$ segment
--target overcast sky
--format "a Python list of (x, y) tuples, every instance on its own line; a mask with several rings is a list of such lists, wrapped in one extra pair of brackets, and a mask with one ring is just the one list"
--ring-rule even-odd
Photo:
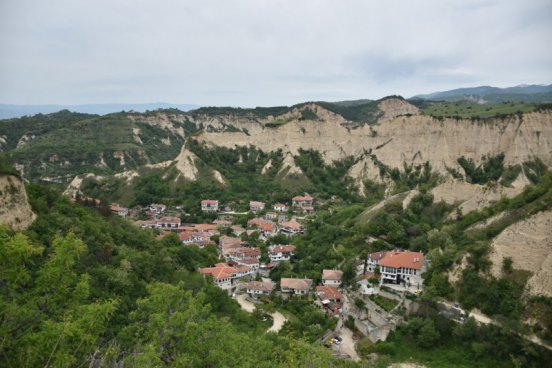
[(552, 0), (477, 1), (471, 0), (400, 1), (292, 0), (209, 1), (157, 0), (0, 0), (0, 103), (27, 104), (55, 104), (167, 102), (207, 105), (258, 106), (289, 104), (312, 100), (376, 99), (393, 93), (409, 97), (415, 94), (476, 85), (510, 86), (525, 83), (552, 84)]

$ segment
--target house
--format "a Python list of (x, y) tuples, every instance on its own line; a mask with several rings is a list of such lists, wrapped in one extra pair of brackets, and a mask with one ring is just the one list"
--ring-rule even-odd
[(293, 235), (294, 234), (302, 233), (304, 230), (302, 225), (295, 219), (291, 219), (290, 221), (282, 222), (280, 225), (280, 230), (285, 233)]
[(272, 206), (272, 207), (274, 211), (279, 212), (287, 212), (288, 209), (286, 205), (281, 203), (277, 203)]
[(199, 272), (205, 276), (211, 275), (215, 284), (219, 287), (225, 290), (230, 290), (235, 287), (236, 280), (249, 275), (253, 272), (246, 266), (232, 267), (224, 263), (217, 263), (212, 267), (204, 268), (200, 268)]
[(159, 214), (163, 213), (166, 209), (166, 206), (162, 204), (150, 204), (148, 208), (147, 209), (151, 212), (158, 215)]
[(182, 243), (186, 245), (192, 244), (193, 242), (193, 232), (189, 231), (184, 231), (186, 232), (180, 232), (179, 234), (179, 238)]
[(255, 270), (259, 269), (261, 253), (259, 248), (243, 247), (225, 250), (227, 251), (222, 254), (226, 259), (233, 262), (237, 265), (248, 266)]
[(307, 195), (305, 196), (296, 196), (292, 198), (292, 202), (293, 206), (297, 207), (312, 206), (313, 204), (313, 198)]
[(278, 232), (278, 229), (276, 225), (272, 222), (265, 222), (260, 224), (259, 228), (260, 234), (266, 238), (276, 236)]
[(217, 226), (218, 227), (224, 228), (228, 228), (232, 226), (232, 221), (222, 219), (218, 219), (214, 221), (213, 220), (213, 224)]
[(115, 203), (113, 204), (111, 204), (110, 208), (111, 212), (118, 215), (122, 217), (126, 217), (127, 216), (129, 212), (128, 208), (122, 207)]
[(303, 206), (302, 208), (303, 212), (308, 213), (306, 214), (311, 214), (315, 212), (315, 211), (313, 206), (310, 206), (306, 205), (308, 206)]
[(308, 294), (312, 286), (313, 281), (310, 279), (285, 278), (281, 278), (280, 284), (280, 288), (282, 293), (291, 293), (297, 295), (304, 295)]
[(289, 261), (295, 254), (296, 247), (292, 245), (273, 245), (268, 248), (269, 257), (272, 263), (276, 263), (282, 261)]
[(245, 289), (247, 294), (251, 296), (256, 295), (269, 295), (275, 287), (274, 283), (270, 281), (252, 281), (240, 285), (242, 289)]
[(270, 221), (273, 220), (277, 220), (278, 218), (278, 213), (274, 212), (267, 212), (264, 217), (265, 219)]
[(164, 228), (177, 229), (181, 224), (181, 219), (177, 217), (169, 216), (165, 216), (167, 217), (162, 217), (156, 221), (157, 225), (156, 227), (159, 228)]
[(201, 207), (202, 211), (207, 212), (217, 212), (219, 208), (219, 204), (218, 200), (212, 200), (206, 199), (208, 200), (202, 200), (201, 203)]
[(250, 211), (254, 213), (261, 211), (263, 211), (265, 208), (265, 203), (257, 201), (250, 201), (249, 204)]
[(163, 217), (157, 220), (153, 220), (137, 221), (136, 224), (142, 228), (148, 228), (169, 229), (173, 230), (179, 229), (181, 222), (180, 218), (176, 217)]
[(259, 225), (266, 221), (261, 218), (255, 217), (257, 218), (255, 218), (248, 220), (247, 225), (247, 227), (259, 227)]
[(320, 301), (324, 304), (326, 304), (325, 302), (330, 303), (328, 302), (340, 303), (342, 299), (343, 298), (341, 293), (336, 287), (330, 286), (318, 285), (320, 286), (316, 286), (316, 294)]
[(322, 284), (325, 286), (332, 286), (337, 287), (341, 285), (342, 281), (343, 272), (339, 270), (335, 270), (325, 269), (323, 270), (322, 279)]
[(383, 282), (391, 282), (398, 283), (405, 282), (409, 283), (413, 281), (420, 282), (423, 265), (423, 253), (419, 252), (402, 251), (390, 251), (386, 252), (370, 253), (368, 260), (368, 271), (373, 272), (377, 266), (379, 268)]

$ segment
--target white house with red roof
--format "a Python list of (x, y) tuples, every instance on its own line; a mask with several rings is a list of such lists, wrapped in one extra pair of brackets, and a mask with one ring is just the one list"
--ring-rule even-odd
[(302, 233), (304, 230), (303, 226), (295, 219), (290, 219), (292, 220), (280, 223), (280, 230), (284, 233), (292, 235), (300, 233)]
[(389, 251), (385, 252), (380, 252), (369, 254), (368, 271), (373, 272), (377, 266), (380, 269), (382, 282), (391, 282), (398, 283), (403, 282), (412, 283), (421, 281), (421, 275), (423, 271), (423, 264), (424, 258), (423, 253), (419, 252), (401, 251)]
[(313, 198), (310, 196), (307, 195), (303, 196), (296, 196), (292, 198), (292, 202), (293, 206), (297, 207), (312, 206), (313, 204)]
[(261, 255), (260, 248), (245, 247), (236, 248), (227, 250), (223, 255), (229, 262), (231, 261), (238, 265), (247, 266), (252, 268), (256, 271), (260, 266), (260, 259)]
[(118, 215), (122, 217), (126, 217), (129, 213), (129, 209), (124, 207), (122, 207), (115, 203), (112, 203), (110, 207), (111, 212)]
[(340, 286), (342, 282), (343, 272), (339, 270), (328, 269), (324, 269), (323, 271), (322, 278), (322, 284), (325, 286), (332, 286), (336, 287)]
[(278, 228), (276, 224), (270, 221), (266, 221), (268, 222), (264, 222), (259, 225), (259, 230), (262, 236), (266, 238), (276, 236), (278, 233)]
[(205, 276), (212, 276), (214, 284), (225, 290), (231, 290), (235, 286), (236, 280), (251, 275), (252, 271), (249, 267), (245, 266), (232, 267), (224, 263), (217, 263), (212, 267), (204, 268), (200, 268), (199, 272)]
[(219, 201), (217, 200), (213, 200), (207, 199), (201, 201), (201, 207), (202, 211), (207, 212), (217, 212), (219, 209)]
[(269, 255), (271, 263), (277, 263), (281, 261), (289, 261), (295, 254), (296, 246), (292, 245), (273, 245), (268, 248)]
[(274, 211), (279, 212), (286, 212), (288, 211), (288, 207), (284, 204), (280, 203), (277, 203), (272, 206), (272, 207)]

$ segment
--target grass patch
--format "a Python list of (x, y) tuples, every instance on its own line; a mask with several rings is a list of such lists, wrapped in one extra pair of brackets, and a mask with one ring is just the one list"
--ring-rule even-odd
[(510, 115), (530, 112), (535, 111), (537, 105), (529, 103), (517, 103), (485, 104), (481, 104), (465, 102), (431, 102), (421, 110), (426, 114), (434, 117), (441, 118), (447, 117), (467, 119), (482, 119), (496, 117), (502, 117)]
[(388, 312), (394, 308), (396, 307), (399, 302), (395, 300), (383, 297), (384, 296), (376, 295), (370, 295), (369, 298), (371, 300), (386, 311)]

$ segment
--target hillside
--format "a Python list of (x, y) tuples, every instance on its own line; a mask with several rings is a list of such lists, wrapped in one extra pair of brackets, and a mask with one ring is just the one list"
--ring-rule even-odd
[[(185, 113), (177, 110), (161, 110), (145, 113), (122, 113), (99, 116), (67, 112), (0, 121), (0, 149), (10, 153), (25, 178), (60, 184), (65, 187), (73, 181), (72, 192), (79, 189), (84, 178), (110, 178), (112, 190), (122, 192), (127, 185), (135, 186), (137, 178), (150, 175), (171, 178), (172, 187), (195, 181), (208, 182), (222, 186), (236, 182), (235, 169), (247, 173), (239, 147), (252, 147), (259, 151), (255, 165), (255, 175), (262, 181), (293, 191), (311, 190), (336, 165), (346, 170), (341, 176), (342, 182), (326, 193), (339, 194), (345, 191), (365, 195), (367, 186), (382, 185), (391, 192), (409, 189), (432, 176), (463, 178), (472, 181), (459, 160), (478, 166), (493, 158), (500, 158), (501, 171), (494, 180), (501, 179), (502, 175), (513, 175), (526, 164), (537, 159), (549, 167), (552, 163), (552, 114), (549, 109), (526, 104), (523, 111), (509, 110), (487, 111), (484, 118), (460, 117), (455, 109), (432, 105), (414, 106), (402, 98), (393, 96), (376, 101), (313, 102), (287, 107), (245, 109), (205, 107)], [(325, 173), (309, 170), (314, 158), (305, 156), (311, 151), (320, 156), (322, 163), (316, 163)], [(222, 149), (228, 150), (218, 163), (210, 158)], [(229, 156), (235, 158), (229, 171)], [(425, 165), (426, 178), (421, 180)]]
[(521, 85), (519, 86), (502, 88), (487, 86), (483, 86), (468, 88), (461, 88), (452, 90), (414, 96), (413, 99), (420, 99), (452, 102), (467, 101), (481, 103), (488, 103), (493, 104), (507, 102), (547, 103), (552, 102), (552, 85)]

